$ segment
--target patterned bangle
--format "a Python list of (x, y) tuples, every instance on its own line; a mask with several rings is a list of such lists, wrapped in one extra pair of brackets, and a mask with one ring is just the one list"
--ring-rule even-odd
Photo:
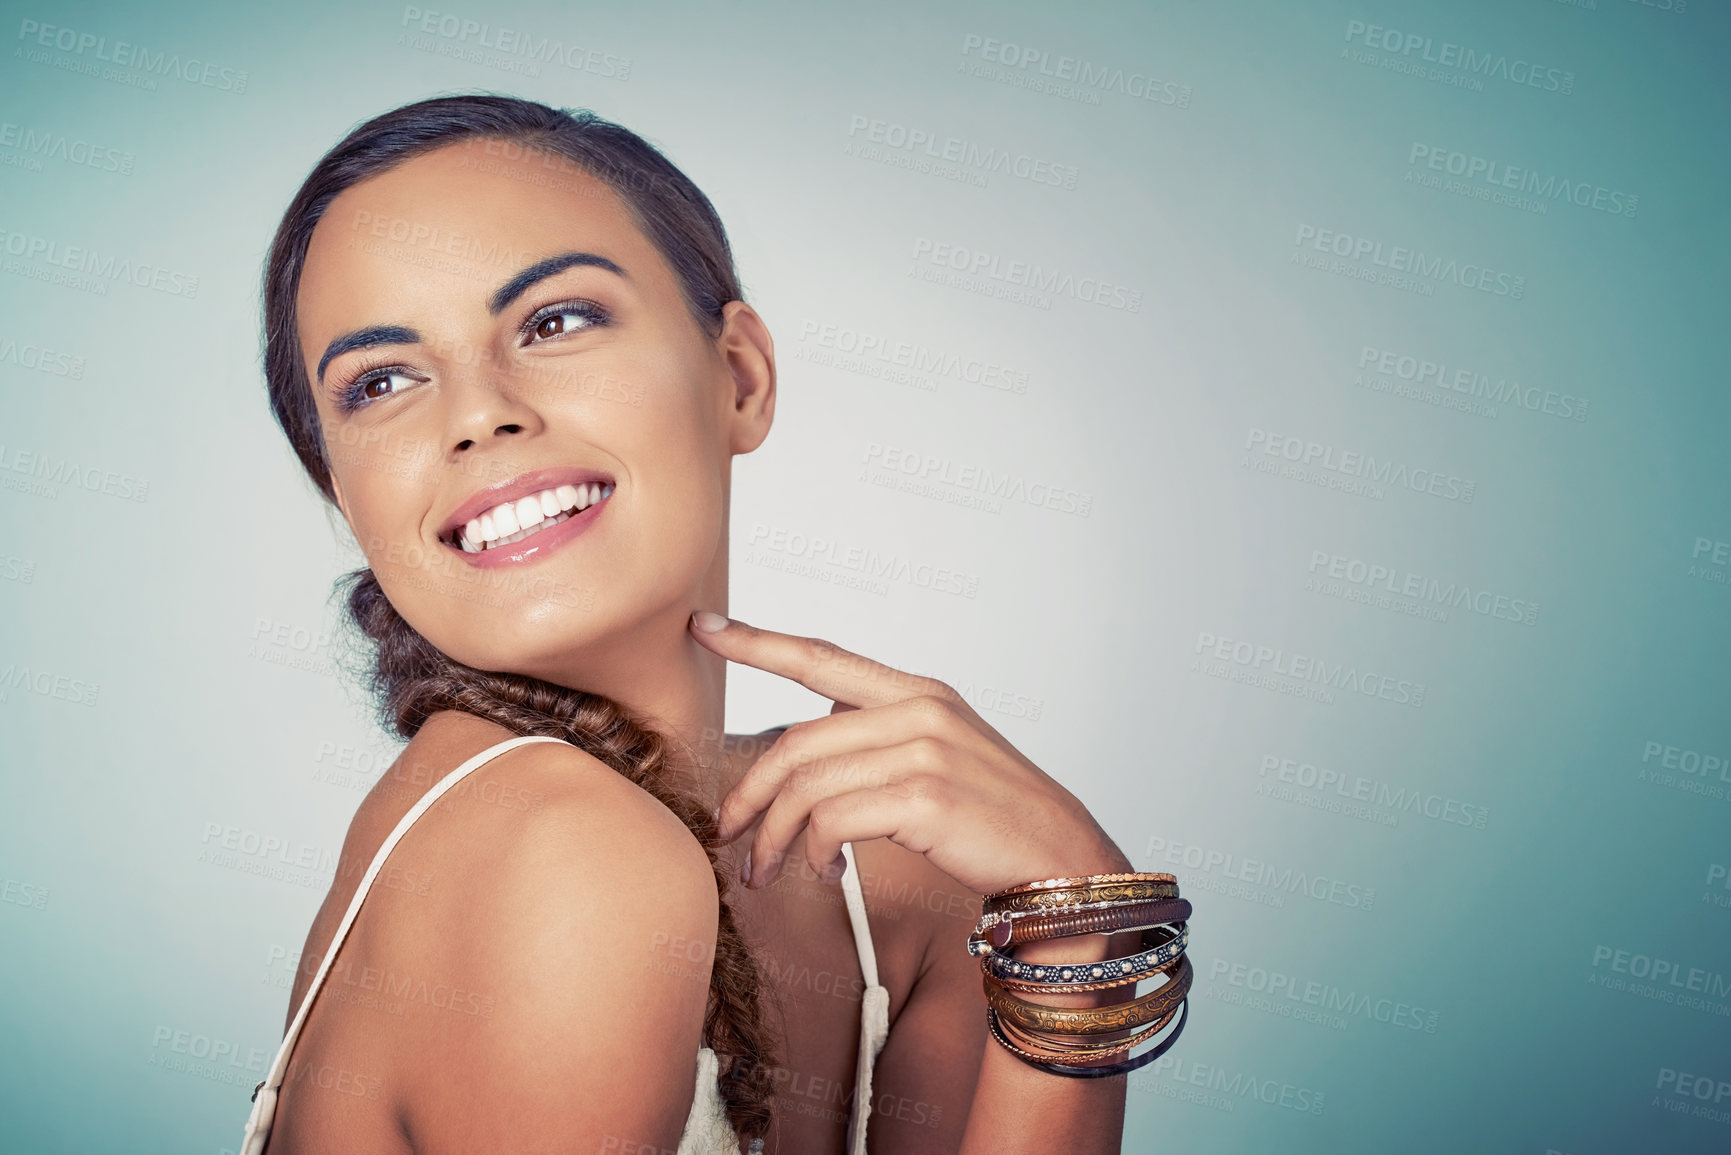
[(1137, 983), (1171, 967), (1187, 948), (1188, 923), (1179, 922), (1146, 930), (1143, 935), (1144, 950), (1136, 955), (1097, 962), (1035, 964), (1019, 961), (1005, 954), (990, 951), (982, 958), (981, 966), (1007, 988), (1036, 993), (1058, 993), (1096, 991)]
[(1022, 999), (1004, 989), (989, 974), (982, 979), (988, 1002), (1000, 1019), (1023, 1031), (1062, 1035), (1094, 1035), (1136, 1029), (1172, 1013), (1187, 994), (1193, 981), (1194, 971), (1188, 958), (1181, 955), (1178, 964), (1161, 987), (1138, 999), (1096, 1008), (1058, 1008)]
[[(1124, 903), (1176, 898), (1180, 894), (1175, 878), (1169, 874), (1147, 878), (1030, 890), (984, 899), (980, 930), (984, 930), (1004, 916), (1023, 912), (1056, 913), (1108, 903)], [(1058, 881), (1068, 883), (1080, 881), (1067, 879)]]
[[(1169, 899), (1062, 914), (1025, 915), (1001, 921), (987, 931), (989, 946), (1001, 949), (1023, 943), (1061, 937), (1139, 929), (1189, 920), (1192, 912), (1191, 904), (1185, 899)], [(978, 955), (984, 952), (974, 949), (974, 943), (981, 941), (981, 935), (970, 940), (970, 952)]]
[(989, 1011), (1001, 1040), (1013, 1044), (1020, 1055), (1046, 1062), (1079, 1062), (1107, 1059), (1122, 1055), (1156, 1035), (1169, 1024), (1175, 1012), (1169, 1012), (1154, 1023), (1128, 1035), (1116, 1034), (1109, 1041), (1092, 1043), (1087, 1041), (1039, 1036), (1035, 1033), (1019, 1029), (994, 1011)]
[[(1188, 1018), (1187, 998), (1179, 1004), (1171, 1033), (1157, 1045), (1141, 1055), (1109, 1065), (1091, 1066), (1078, 1066), (1049, 1061), (1015, 1046), (1006, 1037), (993, 1011), (988, 1006), (987, 1021), (989, 1030), (996, 1041), (1008, 1051), (1035, 1068), (1060, 1076), (1076, 1078), (1106, 1078), (1131, 1073), (1164, 1054), (1178, 1039)], [(1151, 1033), (1143, 1032), (1143, 1038), (1152, 1037)]]
[(1038, 880), (985, 895), (984, 902), (989, 905), (998, 900), (1023, 894), (1046, 890), (1066, 889), (1123, 882), (1134, 882), (1139, 881), (1172, 883), (1176, 881), (1175, 876), (1168, 873), (1153, 873), (1134, 872)]

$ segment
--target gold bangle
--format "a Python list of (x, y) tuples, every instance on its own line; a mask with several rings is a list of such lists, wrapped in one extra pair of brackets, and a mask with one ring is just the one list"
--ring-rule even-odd
[(1151, 882), (1177, 882), (1174, 874), (1161, 872), (1133, 872), (1126, 873), (1057, 878), (1034, 881), (982, 896), (986, 903), (1028, 893), (1060, 889), (1070, 889), (1095, 885), (1142, 881)]
[(1140, 998), (1099, 1008), (1060, 1008), (1024, 1000), (1012, 994), (989, 974), (984, 977), (983, 984), (988, 1003), (1000, 1018), (1016, 1028), (1058, 1035), (1091, 1035), (1137, 1028), (1172, 1012), (1189, 991), (1194, 972), (1187, 956), (1181, 956), (1165, 985)]
[[(1048, 1050), (1035, 1050), (1023, 1049), (1042, 1045), (1038, 1041), (1029, 1039), (1025, 1032), (1020, 1031), (998, 1018), (995, 1012), (988, 1008), (988, 1025), (999, 1043), (1019, 1057), (1036, 1062), (1064, 1061), (1109, 1058), (1133, 1049), (1165, 1028), (1176, 1013), (1176, 1009), (1149, 1027), (1119, 1042), (1106, 1046), (1082, 1049), (1065, 1047)], [(1012, 1038), (1023, 1046), (1012, 1044)]]

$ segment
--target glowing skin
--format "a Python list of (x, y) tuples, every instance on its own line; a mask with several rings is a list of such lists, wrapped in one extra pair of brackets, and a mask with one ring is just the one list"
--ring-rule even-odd
[[(314, 232), (299, 291), (299, 337), (342, 510), (391, 604), (429, 641), (461, 662), (606, 694), (701, 758), (689, 787), (720, 812), (722, 869), (741, 872), (728, 902), (756, 956), (780, 1062), (770, 1155), (838, 1151), (855, 1064), (861, 990), (852, 932), (827, 866), (853, 841), (892, 1029), (874, 1071), (872, 1145), (910, 1155), (1118, 1151), (1125, 1081), (1056, 1079), (986, 1044), (978, 965), (961, 947), (984, 893), (1038, 878), (1123, 871), (1131, 865), (1076, 799), (1008, 743), (951, 689), (814, 640), (691, 616), (727, 612), (727, 530), (732, 458), (761, 444), (774, 418), (776, 375), (772, 339), (751, 307), (730, 302), (720, 334), (706, 333), (689, 312), (674, 274), (612, 191), (575, 171), (490, 155), (484, 172), (461, 143), (423, 155), (340, 194)], [(432, 880), (425, 892), (375, 886), (336, 962), (342, 973), (311, 1010), (280, 1098), (271, 1155), (344, 1150), (419, 1152), (673, 1149), (689, 1108), (718, 922), (713, 870), (686, 826), (639, 788), (572, 746), (538, 744), (511, 751), (475, 773), (463, 798), (436, 804), (392, 852), (393, 877)], [(460, 761), (509, 735), (497, 724), (451, 709), (431, 717), (355, 814), (331, 890), (310, 932), (289, 1007), (292, 1015), (373, 851), (414, 800)], [(727, 661), (797, 681), (836, 705), (771, 744), (721, 733)], [(1017, 956), (1042, 961), (1131, 953), (1136, 937), (1032, 944)], [(329, 1091), (333, 1072), (370, 1079), (377, 1098)], [(485, 1017), (413, 995), (461, 990)], [(1052, 996), (1055, 1005), (1099, 1005), (1111, 995)], [(405, 991), (385, 1015), (371, 993)], [(488, 800), (537, 799), (531, 810)]]
[[(341, 193), (314, 232), (299, 293), (300, 341), (313, 385), (341, 507), (389, 600), (413, 627), (448, 655), (479, 668), (523, 673), (611, 697), (713, 756), (720, 751), (723, 663), (687, 637), (683, 623), (696, 606), (726, 611), (727, 513), (733, 454), (752, 451), (768, 433), (775, 404), (774, 344), (749, 305), (730, 303), (719, 340), (702, 331), (684, 303), (676, 277), (615, 195), (598, 181), (565, 169), (558, 188), (473, 167), (474, 151), (459, 143), (416, 158)], [(535, 471), (561, 469), (607, 478), (615, 490), (541, 549), (533, 536), (513, 547), (530, 555), (516, 564), (485, 566), (448, 541), (451, 516), (485, 489)], [(498, 291), (535, 263), (575, 252), (611, 263), (577, 263), (529, 285), (494, 314)], [(338, 352), (317, 372), (333, 341), (370, 332), (390, 343)], [(457, 237), (458, 254), (427, 243)]]

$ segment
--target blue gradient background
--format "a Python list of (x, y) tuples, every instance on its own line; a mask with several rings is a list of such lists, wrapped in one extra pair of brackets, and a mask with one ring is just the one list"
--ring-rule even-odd
[[(734, 6), (516, 3), (439, 10), (577, 42), (631, 62), (625, 79), (545, 64), (533, 77), (403, 43), (404, 5), (6, 4), (0, 116), (7, 126), (132, 154), (128, 175), (0, 145), (0, 776), (0, 1149), (23, 1152), (232, 1151), (284, 1015), (288, 968), (324, 890), (211, 862), (210, 823), (334, 853), (369, 776), (332, 783), (337, 746), (387, 763), (391, 749), (328, 644), (330, 581), (359, 558), (315, 499), (267, 415), (257, 357), (256, 277), (278, 215), (314, 160), (360, 119), (428, 94), (485, 89), (595, 110), (652, 138), (710, 194), (730, 229), (749, 294), (779, 338), (783, 393), (775, 433), (736, 473), (734, 614), (951, 680), (1021, 749), (1083, 797), (1139, 865), (1176, 870), (1194, 901), (1192, 1022), (1169, 1058), (1132, 1079), (1125, 1151), (1704, 1152), (1731, 1149), (1731, 1095), (1704, 1117), (1657, 1084), (1664, 1068), (1731, 1082), (1731, 993), (1694, 1008), (1614, 989), (1601, 946), (1731, 978), (1731, 779), (1663, 771), (1648, 743), (1731, 756), (1731, 585), (1695, 548), (1731, 539), (1726, 365), (1731, 21), (1720, 5), (1510, 3)], [(1306, 590), (1313, 553), (1353, 557), (1538, 603), (1532, 627), (1456, 609), (1437, 622)], [(1470, 504), (1391, 487), (1380, 500), (1263, 474), (1246, 465), (1250, 430), (1270, 431), (1472, 480)], [(1542, 215), (1409, 182), (1417, 142), (1638, 195), (1634, 218), (1553, 201)], [(912, 277), (921, 238), (1121, 284), (1142, 294), (1135, 313), (1057, 296), (1041, 309)], [(1339, 692), (1325, 703), (1206, 675), (1204, 633), (1424, 683), (1421, 709)], [(849, 154), (859, 116), (1076, 166), (1074, 190), (992, 174), (982, 187)], [(1296, 263), (1308, 225), (1523, 276), (1520, 301), (1441, 282), (1425, 296)], [(1503, 405), (1482, 417), (1365, 387), (1367, 345), (1589, 400), (1581, 422)], [(1354, 59), (1353, 20), (1572, 72), (1569, 95), (1490, 79), (1476, 92)], [(1265, 758), (1295, 760), (1488, 810), (1482, 831), (1402, 812), (1392, 827), (1271, 796)], [(1086, 518), (1012, 501), (995, 510), (870, 483), (872, 444), (1089, 493)], [(1095, 104), (975, 74), (972, 35), (1187, 86), (1186, 107), (1104, 91)], [(917, 389), (822, 362), (824, 324), (999, 363), (1027, 376), (1021, 395), (938, 375)], [(40, 48), (23, 33), (33, 20), (247, 72), (242, 94), (163, 77), (151, 91), (69, 69), (90, 55)], [(827, 538), (976, 576), (974, 598), (902, 583), (859, 590), (761, 545), (779, 531)], [(1232, 964), (1436, 1012), (1434, 1034), (1347, 1012), (1321, 1024), (1249, 1006)], [(42, 280), (50, 268), (13, 248), (36, 237), (198, 276), (193, 299), (112, 282), (104, 295)], [(805, 690), (736, 672), (729, 727), (752, 730), (826, 710)], [(143, 502), (32, 479), (20, 452), (149, 482)], [(1242, 879), (1249, 860), (1376, 894), (1368, 910)], [(165, 1066), (164, 1030), (209, 1038), (244, 1057), (184, 1071)], [(89, 706), (30, 689), (43, 673), (101, 687)], [(81, 359), (79, 378), (28, 367), (26, 345)]]

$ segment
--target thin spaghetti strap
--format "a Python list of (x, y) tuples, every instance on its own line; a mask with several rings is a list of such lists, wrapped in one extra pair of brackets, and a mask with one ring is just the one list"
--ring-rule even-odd
[(855, 857), (851, 843), (843, 843), (843, 850), (846, 866), (841, 882), (850, 922), (866, 986), (879, 986), (875, 955)]
[(254, 1106), (246, 1126), (239, 1155), (262, 1155), (272, 1125), (279, 1088), (286, 1073), (288, 1061), (314, 1000), (321, 989), (339, 951), (388, 855), (411, 826), (445, 793), (473, 771), (499, 755), (528, 743), (563, 741), (549, 736), (522, 736), (500, 742), (471, 757), (426, 792), (401, 819), (380, 846), (358, 886), (290, 1026), (267, 1075), (254, 1089)]
[(843, 843), (842, 850), (846, 863), (841, 883), (866, 988), (862, 997), (860, 1042), (856, 1062), (855, 1084), (846, 1141), (847, 1155), (866, 1155), (866, 1131), (872, 1109), (872, 1068), (887, 1039), (889, 998), (887, 989), (881, 985), (857, 866), (851, 843)]

